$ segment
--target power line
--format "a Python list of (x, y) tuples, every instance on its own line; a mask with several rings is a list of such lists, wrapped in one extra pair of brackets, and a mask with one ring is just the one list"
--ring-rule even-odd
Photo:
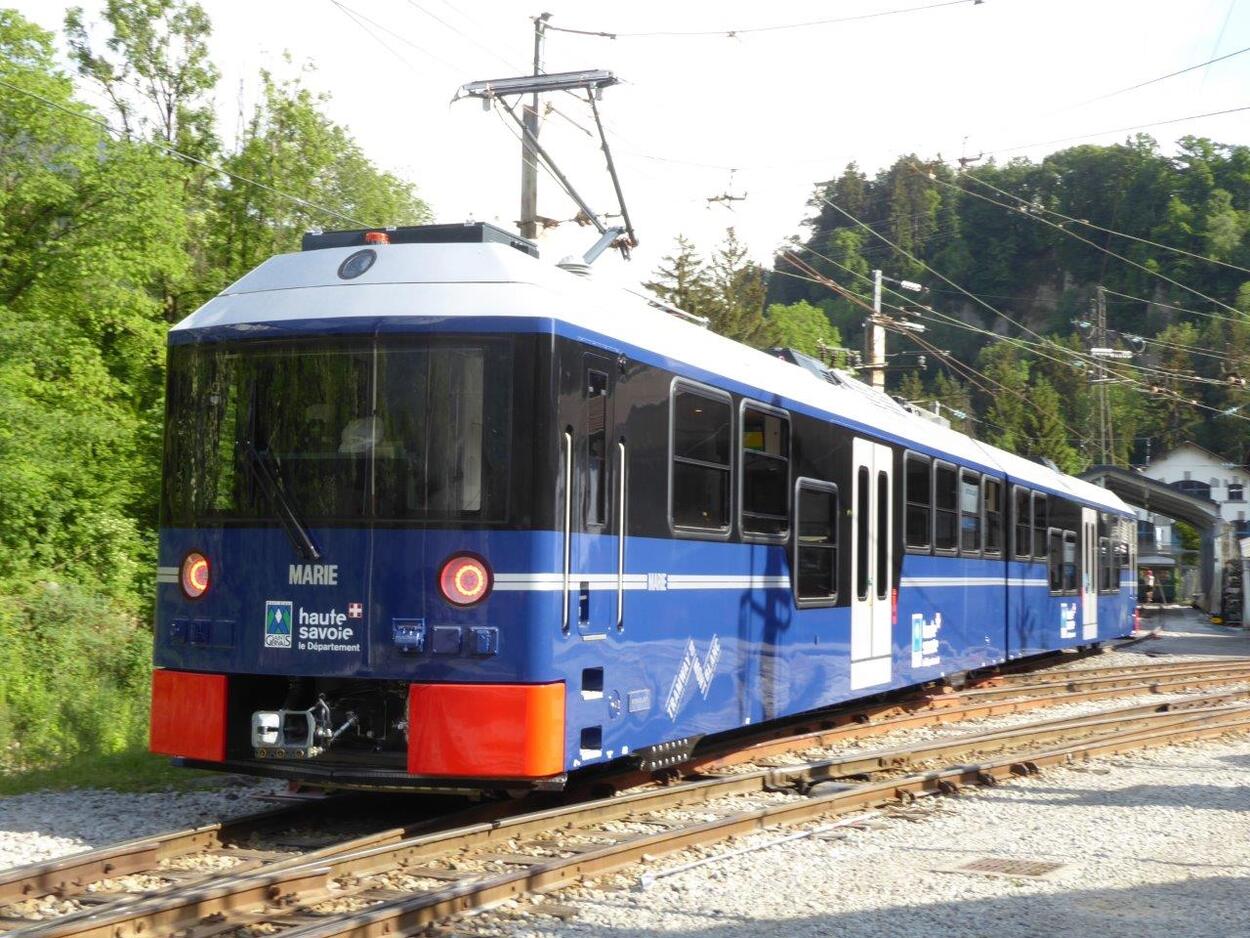
[[(257, 180), (229, 170), (218, 164), (190, 155), (158, 140), (150, 140), (147, 144), (185, 161), (195, 164), (235, 180), (264, 190), (300, 206), (346, 222), (357, 228), (368, 228), (368, 224), (343, 213), (283, 191)], [(126, 135), (103, 120), (73, 109), (0, 77), (0, 85), (36, 100), (58, 111), (98, 126), (117, 139), (126, 139)]]
[(407, 0), (408, 5), (414, 9), (433, 19), (469, 43), (511, 68), (521, 71), (525, 69), (513, 61), (503, 56), (479, 40), (413, 0)]
[[(1201, 119), (1244, 112), (1250, 110), (1250, 104), (1227, 109), (1197, 114), (1089, 133), (984, 151), (990, 155), (1014, 152), (1021, 150), (1072, 142), (1115, 133), (1124, 133)], [(958, 163), (957, 159), (943, 161), (951, 164)]]
[(1213, 64), (1250, 52), (1250, 47), (1246, 47), (1193, 65), (1126, 87), (1097, 96), (1078, 103), (1062, 110), (1069, 110), (1138, 90), (1169, 79), (1200, 69), (1208, 67)]
[(547, 29), (570, 34), (609, 39), (642, 38), (677, 38), (716, 37), (735, 38), (743, 35), (792, 30), (873, 19), (960, 5), (980, 5), (984, 0), (945, 0), (937, 3), (849, 16), (761, 26), (732, 28), (691, 30), (662, 30), (623, 32), (564, 27), (548, 24)]
[[(440, 64), (452, 74), (458, 76), (462, 75), (460, 67), (435, 53), (356, 10), (352, 10), (337, 0), (329, 0), (332, 4), (354, 19), (358, 18), (422, 54)], [(411, 67), (415, 67), (383, 42), (381, 44)]]
[(1220, 260), (1183, 249), (1099, 225), (1084, 219), (1074, 218), (1056, 210), (1050, 209), (1001, 189), (971, 172), (962, 173), (962, 178), (970, 179), (1004, 196), (1012, 199), (1032, 209), (1038, 210), (1073, 223), (1082, 225), (1093, 229), (1198, 260), (1250, 274), (1250, 268)]
[(1236, 314), (1236, 318), (1211, 315), (1216, 318), (1239, 322), (1246, 322), (1245, 314), (1234, 307), (1199, 291), (1130, 258), (1102, 246), (1091, 240), (1080, 235), (1033, 212), (999, 202), (986, 196), (942, 179), (932, 172), (926, 173), (913, 165), (913, 170), (939, 184), (982, 200), (1011, 212), (1019, 212), (1024, 215), (1065, 234), (1150, 275)]

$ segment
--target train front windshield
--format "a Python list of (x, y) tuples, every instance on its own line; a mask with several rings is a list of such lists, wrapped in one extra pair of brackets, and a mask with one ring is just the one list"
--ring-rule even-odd
[(170, 348), (162, 523), (176, 527), (274, 521), (287, 507), (305, 524), (346, 524), (386, 521), (432, 524), (489, 524), (506, 520), (512, 411), (514, 348), (511, 339), (337, 337), (300, 341), (181, 345)]

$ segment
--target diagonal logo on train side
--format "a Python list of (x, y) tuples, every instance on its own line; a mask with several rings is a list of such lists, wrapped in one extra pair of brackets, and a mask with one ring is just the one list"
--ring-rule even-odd
[(698, 656), (694, 639), (688, 639), (684, 656), (680, 667), (671, 687), (665, 706), (665, 710), (674, 722), (681, 707), (692, 676), (694, 677), (702, 697), (707, 698), (721, 651), (719, 636), (713, 635), (709, 648), (701, 662)]

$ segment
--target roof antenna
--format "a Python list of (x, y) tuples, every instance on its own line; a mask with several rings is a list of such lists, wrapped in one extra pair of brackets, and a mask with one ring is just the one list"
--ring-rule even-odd
[[(610, 247), (619, 249), (626, 260), (638, 242), (625, 204), (621, 187), (597, 105), (603, 89), (619, 82), (612, 72), (604, 70), (583, 70), (570, 72), (540, 74), (473, 82), (461, 86), (452, 102), (468, 97), (480, 98), (486, 106), (496, 105), (518, 125), (530, 151), (549, 169), (559, 184), (577, 205), (581, 212), (599, 232), (600, 238), (582, 257), (582, 264), (590, 265)], [(521, 97), (563, 91), (584, 91), (593, 114), (606, 164), (616, 195), (622, 224), (608, 227), (574, 188), (548, 151), (539, 144), (536, 135), (517, 110)], [(517, 96), (509, 103), (509, 96)]]

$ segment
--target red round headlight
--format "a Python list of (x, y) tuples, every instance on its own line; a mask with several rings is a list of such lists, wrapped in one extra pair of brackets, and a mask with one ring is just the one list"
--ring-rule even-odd
[(445, 600), (456, 606), (468, 606), (478, 603), (488, 596), (493, 584), (493, 579), (490, 569), (485, 560), (475, 555), (458, 553), (444, 562), (439, 575), (439, 588)]
[(208, 590), (210, 583), (210, 567), (208, 559), (199, 552), (192, 551), (185, 556), (180, 569), (180, 585), (185, 596), (190, 599), (198, 599)]

